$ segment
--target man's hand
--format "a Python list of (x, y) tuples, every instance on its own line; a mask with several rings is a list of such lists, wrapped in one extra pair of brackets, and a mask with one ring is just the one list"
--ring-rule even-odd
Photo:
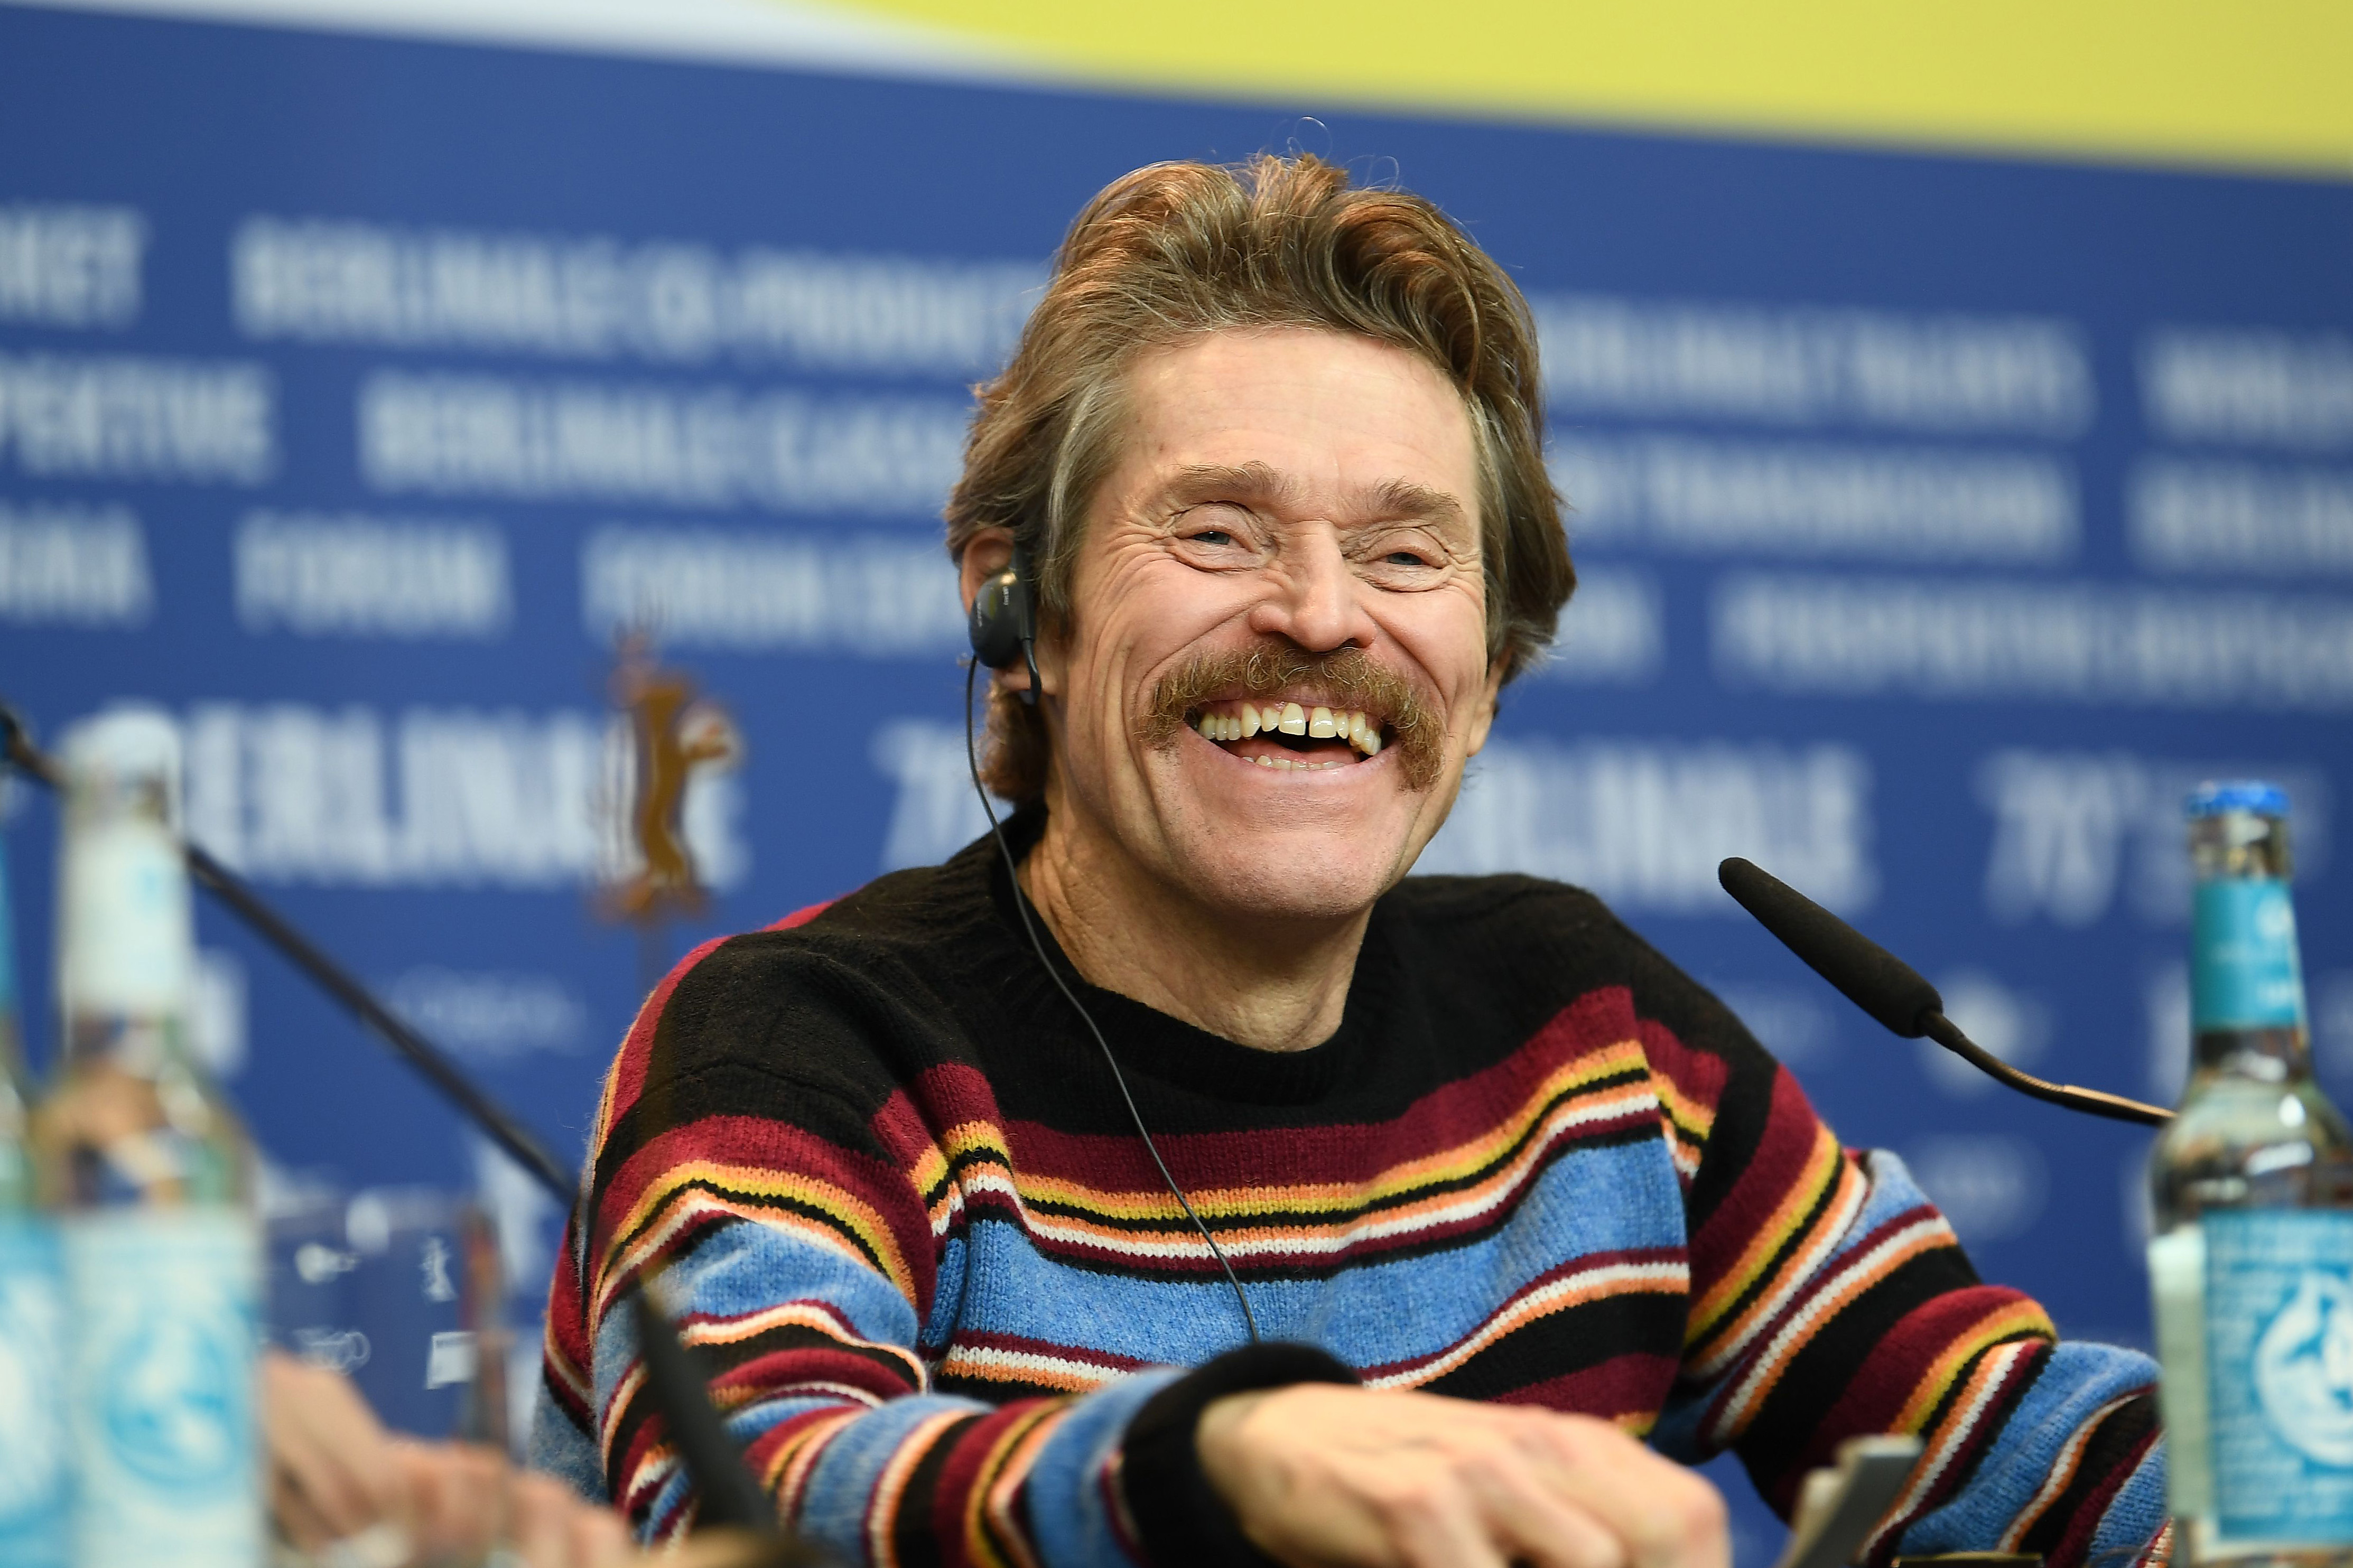
[(375, 1529), (406, 1537), (411, 1521), (408, 1499), (384, 1430), (355, 1387), (341, 1374), (273, 1350), (264, 1352), (260, 1369), (263, 1422), (268, 1445), (270, 1509), (280, 1531), (293, 1546), (311, 1553)]
[(396, 1440), (385, 1431), (354, 1386), (341, 1375), (271, 1350), (262, 1357), (263, 1415), (270, 1462), (270, 1505), (280, 1530), (299, 1551), (315, 1555), (340, 1546), (355, 1561), (423, 1563), (467, 1559), (502, 1541), (512, 1543), (529, 1568), (604, 1568), (638, 1562), (625, 1522), (614, 1511), (585, 1502), (551, 1477), (514, 1469), (501, 1454), (478, 1446)]
[(1728, 1568), (1730, 1560), (1724, 1500), (1705, 1479), (1652, 1452), (1607, 1421), (1521, 1406), (1492, 1405), (1427, 1394), (1305, 1384), (1217, 1399), (1203, 1411), (1195, 1438), (1204, 1470), (1253, 1542), (1293, 1568), (1501, 1568), (1514, 1563), (1546, 1568)]

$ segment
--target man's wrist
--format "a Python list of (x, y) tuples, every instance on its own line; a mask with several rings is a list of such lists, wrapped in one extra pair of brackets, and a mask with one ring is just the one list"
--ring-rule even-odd
[(1254, 1409), (1278, 1390), (1260, 1389), (1219, 1396), (1203, 1407), (1196, 1422), (1195, 1445), (1197, 1458), (1212, 1489), (1229, 1501), (1234, 1497), (1234, 1436)]
[(1229, 1431), (1249, 1406), (1234, 1396), (1262, 1396), (1277, 1389), (1303, 1383), (1356, 1384), (1353, 1371), (1323, 1351), (1305, 1345), (1275, 1342), (1245, 1346), (1219, 1356), (1168, 1384), (1148, 1400), (1128, 1425), (1123, 1442), (1122, 1486), (1145, 1556), (1162, 1568), (1232, 1565), (1247, 1568), (1271, 1568), (1271, 1562), (1251, 1543), (1204, 1466), (1198, 1438), (1205, 1413), (1219, 1405), (1218, 1426)]

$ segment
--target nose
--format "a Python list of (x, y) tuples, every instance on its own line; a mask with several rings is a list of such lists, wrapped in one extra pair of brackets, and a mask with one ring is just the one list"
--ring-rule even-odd
[(1253, 631), (1287, 639), (1309, 653), (1323, 654), (1348, 647), (1368, 651), (1377, 636), (1377, 626), (1361, 600), (1367, 588), (1351, 568), (1335, 535), (1328, 529), (1303, 530), (1289, 542), (1271, 576), (1272, 588), (1252, 611), (1250, 625)]

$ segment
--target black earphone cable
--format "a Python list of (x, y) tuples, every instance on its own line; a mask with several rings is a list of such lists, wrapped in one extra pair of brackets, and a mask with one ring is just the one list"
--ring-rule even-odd
[(1166, 1163), (1140, 1112), (1115, 1057), (1100, 1027), (1048, 954), (1018, 879), (1017, 863), (978, 772), (973, 713), (974, 694), (979, 659), (968, 660), (965, 697), (965, 725), (969, 772), (1008, 874), (1017, 912), (1040, 963), (1088, 1029), (1107, 1064), (1136, 1131), (1166, 1185), (1204, 1240), (1220, 1268), (1240, 1310), (1250, 1343), (1262, 1343), (1255, 1316), (1229, 1260)]

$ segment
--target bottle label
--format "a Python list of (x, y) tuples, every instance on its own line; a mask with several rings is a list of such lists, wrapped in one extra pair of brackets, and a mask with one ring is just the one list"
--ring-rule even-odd
[(0, 1561), (16, 1568), (67, 1568), (70, 1538), (70, 1471), (68, 1461), (63, 1379), (65, 1309), (63, 1279), (56, 1233), (51, 1226), (29, 1215), (0, 1218)]
[(68, 1280), (77, 1329), (70, 1383), (74, 1448), (80, 1473), (75, 1531), (80, 1568), (132, 1568), (169, 1562), (176, 1568), (249, 1568), (263, 1558), (262, 1500), (254, 1410), (260, 1251), (255, 1222), (237, 1210), (192, 1207), (77, 1215), (63, 1226)]
[(2211, 1439), (2205, 1355), (2206, 1258), (2202, 1228), (2193, 1222), (2151, 1237), (2147, 1249), (2157, 1347), (2163, 1373), (2160, 1385), (2161, 1412), (2167, 1440), (2167, 1475), (2169, 1508), (2178, 1518), (2203, 1517), (2211, 1513)]
[(60, 891), (59, 994), (69, 1013), (173, 1013), (187, 1005), (193, 943), (190, 890), (181, 848), (158, 824), (125, 822), (77, 833), (67, 839)]
[(2305, 1023), (2305, 1007), (2293, 904), (2287, 882), (2275, 879), (2226, 879), (2201, 882), (2195, 890), (2192, 973), (2193, 1028), (2198, 1030), (2295, 1026)]
[(2210, 1212), (2202, 1221), (2207, 1255), (2206, 1328), (2216, 1532), (2220, 1541), (2353, 1544), (2353, 1211), (2279, 1209)]

